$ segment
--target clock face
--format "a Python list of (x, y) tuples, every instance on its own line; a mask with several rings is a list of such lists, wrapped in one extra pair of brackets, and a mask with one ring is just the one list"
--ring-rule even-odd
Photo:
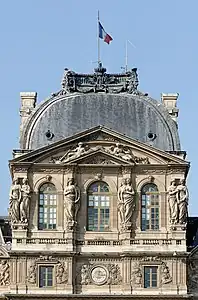
[(95, 284), (100, 285), (104, 284), (107, 280), (107, 270), (103, 267), (99, 266), (92, 268), (91, 275), (92, 279)]

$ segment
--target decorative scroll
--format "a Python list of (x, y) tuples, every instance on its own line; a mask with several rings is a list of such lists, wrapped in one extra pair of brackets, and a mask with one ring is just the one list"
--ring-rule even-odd
[(56, 96), (63, 95), (76, 92), (83, 93), (89, 93), (93, 92), (95, 93), (99, 92), (112, 93), (122, 93), (137, 94), (141, 93), (137, 90), (138, 84), (138, 80), (137, 69), (135, 68), (122, 74), (107, 74), (106, 69), (102, 67), (102, 64), (99, 64), (99, 67), (95, 69), (93, 74), (78, 74), (66, 68), (64, 71), (62, 82), (61, 81), (62, 89), (58, 92), (51, 95)]

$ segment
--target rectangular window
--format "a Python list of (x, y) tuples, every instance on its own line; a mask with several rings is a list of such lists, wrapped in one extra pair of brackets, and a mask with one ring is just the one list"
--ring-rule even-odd
[(103, 196), (97, 196), (93, 195), (95, 196), (89, 196), (88, 201), (88, 206), (89, 204), (88, 211), (88, 230), (93, 231), (105, 231), (109, 229), (109, 197)]
[(40, 266), (39, 269), (39, 287), (52, 287), (53, 285), (53, 266)]
[(158, 267), (156, 266), (148, 266), (144, 267), (144, 288), (156, 288), (157, 286), (157, 273)]

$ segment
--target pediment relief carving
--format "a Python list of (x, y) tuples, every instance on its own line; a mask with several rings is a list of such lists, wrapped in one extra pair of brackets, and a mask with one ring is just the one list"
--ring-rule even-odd
[[(87, 157), (98, 152), (101, 152), (121, 161), (126, 163), (140, 165), (144, 164), (146, 165), (151, 164), (165, 165), (170, 164), (171, 167), (174, 164), (183, 165), (184, 167), (188, 167), (188, 162), (171, 154), (130, 138), (102, 126), (99, 126), (85, 131), (72, 137), (67, 138), (43, 148), (35, 150), (17, 157), (10, 161), (11, 167), (20, 169), (24, 166), (27, 168), (26, 164), (30, 162), (37, 164), (57, 164), (78, 163), (79, 159)], [(18, 164), (23, 162), (23, 166)]]
[[(101, 152), (110, 156), (111, 156), (116, 159), (121, 160), (124, 162), (128, 163), (139, 164), (149, 164), (149, 158), (145, 156), (144, 157), (136, 156), (133, 153), (131, 147), (129, 147), (123, 144), (119, 143), (109, 144), (97, 145), (87, 144), (80, 142), (78, 144), (67, 149), (65, 153), (61, 158), (60, 154), (59, 156), (54, 156), (49, 159), (49, 163), (62, 164), (73, 162), (78, 159), (84, 157), (86, 157), (97, 152)], [(96, 160), (96, 158), (89, 158), (88, 160), (88, 164), (115, 164), (112, 159), (101, 158), (101, 160), (98, 156)]]

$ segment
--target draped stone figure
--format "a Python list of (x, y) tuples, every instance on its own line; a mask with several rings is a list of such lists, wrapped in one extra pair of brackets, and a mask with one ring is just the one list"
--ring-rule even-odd
[(111, 147), (108, 152), (123, 159), (127, 161), (132, 161), (130, 160), (134, 161), (135, 159), (135, 158), (131, 151), (129, 150), (131, 149), (124, 149), (122, 145), (118, 143), (117, 142), (115, 147)]
[(177, 194), (178, 212), (178, 222), (181, 224), (185, 224), (187, 221), (188, 202), (189, 196), (188, 190), (186, 186), (185, 181), (184, 179), (181, 179), (179, 185), (177, 187)]
[(141, 286), (142, 280), (142, 272), (140, 268), (139, 264), (136, 263), (133, 267), (131, 275), (131, 283), (132, 285)]
[(68, 279), (68, 272), (66, 267), (64, 263), (62, 262), (63, 263), (59, 263), (56, 268), (56, 280), (57, 284), (67, 283)]
[(172, 224), (176, 224), (178, 221), (178, 209), (177, 194), (177, 190), (176, 181), (172, 179), (170, 187), (168, 189), (168, 200), (169, 204), (170, 218), (170, 223)]
[(65, 190), (64, 196), (65, 196), (64, 206), (65, 210), (65, 215), (66, 227), (72, 229), (73, 227), (76, 223), (77, 214), (80, 207), (80, 191), (75, 182), (73, 178), (69, 178), (71, 179), (68, 179), (67, 186)]
[(23, 178), (21, 188), (21, 195), (20, 212), (20, 216), (21, 222), (26, 223), (28, 222), (29, 216), (29, 211), (30, 195), (31, 189), (30, 191), (30, 186), (29, 186), (27, 178)]
[(122, 180), (120, 187), (118, 191), (118, 211), (120, 216), (121, 226), (122, 230), (130, 230), (132, 225), (131, 221), (135, 206), (134, 199), (134, 192), (131, 184), (131, 180), (128, 178)]
[(76, 148), (72, 150), (69, 150), (66, 154), (61, 160), (62, 162), (66, 162), (72, 159), (78, 158), (79, 157), (89, 152), (90, 152), (90, 150), (88, 146), (86, 146), (84, 147), (82, 142), (79, 142)]
[(20, 219), (20, 211), (21, 193), (21, 187), (19, 183), (19, 179), (18, 178), (13, 180), (13, 183), (10, 190), (9, 199), (10, 199), (9, 204), (9, 212), (12, 223), (19, 223)]

